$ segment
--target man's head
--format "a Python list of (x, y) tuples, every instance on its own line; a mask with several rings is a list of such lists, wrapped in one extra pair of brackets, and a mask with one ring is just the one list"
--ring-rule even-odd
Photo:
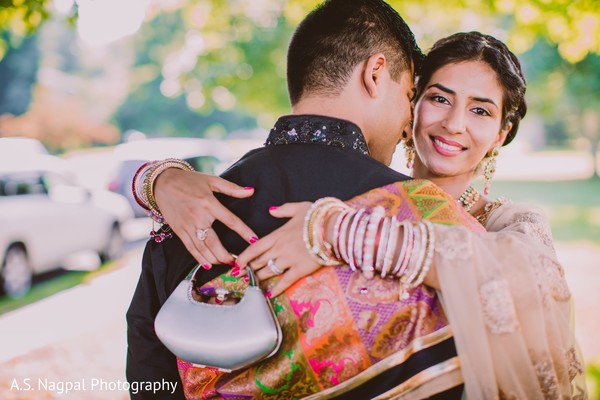
[[(389, 164), (395, 147), (410, 118), (410, 104), (404, 101), (407, 92), (412, 93), (414, 71), (418, 70), (423, 56), (410, 29), (397, 12), (382, 0), (327, 0), (314, 10), (301, 22), (293, 36), (288, 51), (287, 69), (288, 89), (292, 107), (310, 96), (337, 100), (344, 96), (340, 104), (356, 106), (350, 119), (363, 129), (372, 157)], [(403, 104), (389, 104), (401, 98)], [(368, 80), (377, 86), (370, 89)], [(330, 116), (343, 117), (343, 113)], [(364, 100), (375, 100), (361, 103), (362, 96)], [(354, 85), (353, 90), (347, 90), (350, 85)], [(391, 81), (395, 86), (387, 85)], [(357, 110), (364, 115), (357, 115)]]

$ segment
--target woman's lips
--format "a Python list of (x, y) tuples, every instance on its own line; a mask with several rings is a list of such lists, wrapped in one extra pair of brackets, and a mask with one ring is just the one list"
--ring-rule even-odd
[(440, 154), (446, 156), (454, 156), (462, 153), (465, 149), (461, 144), (456, 142), (447, 140), (437, 136), (433, 137), (432, 135), (431, 139), (433, 144), (434, 149)]

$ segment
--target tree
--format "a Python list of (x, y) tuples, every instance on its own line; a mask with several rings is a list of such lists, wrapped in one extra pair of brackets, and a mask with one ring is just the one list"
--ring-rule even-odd
[[(0, 61), (0, 115), (7, 113), (14, 115), (21, 115), (27, 110), (31, 101), (33, 85), (36, 81), (36, 77), (39, 63), (39, 52), (37, 46), (37, 35), (30, 35), (22, 41), (19, 47), (15, 48), (9, 48), (5, 55)], [(10, 34), (6, 31), (3, 36), (8, 37)]]
[[(296, 0), (292, 2), (277, 0), (185, 0), (165, 2), (155, 0), (151, 4), (145, 25), (136, 36), (136, 45), (139, 49), (131, 95), (114, 118), (125, 127), (133, 127), (133, 120), (146, 109), (152, 111), (144, 117), (150, 127), (158, 127), (161, 122), (167, 131), (179, 131), (208, 122), (219, 113), (224, 124), (250, 124), (246, 118), (255, 118), (260, 126), (269, 126), (275, 116), (290, 111), (285, 86), (285, 51), (293, 29), (318, 0)], [(581, 115), (566, 125), (595, 138), (598, 115), (595, 89), (599, 81), (596, 59), (600, 53), (600, 2), (593, 0), (460, 0), (453, 2), (445, 0), (388, 0), (404, 17), (413, 29), (422, 48), (427, 50), (436, 39), (456, 31), (480, 30), (506, 40), (513, 50), (522, 55), (528, 77), (532, 83), (528, 92), (546, 112), (549, 124), (562, 125), (556, 115)], [(51, 12), (48, 0), (0, 0), (0, 32), (9, 32), (17, 39), (36, 29)], [(547, 87), (553, 87), (563, 80), (560, 90), (544, 95)], [(75, 7), (68, 19), (72, 21), (78, 16)], [(531, 58), (528, 54), (542, 54), (545, 58)], [(546, 43), (547, 49), (542, 51), (538, 43)], [(231, 113), (243, 116), (235, 122)], [(165, 111), (173, 118), (163, 118)]]

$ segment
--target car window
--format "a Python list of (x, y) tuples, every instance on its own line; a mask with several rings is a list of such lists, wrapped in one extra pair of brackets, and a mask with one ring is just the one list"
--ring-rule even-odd
[(199, 156), (197, 157), (192, 157), (184, 159), (197, 171), (202, 172), (209, 174), (214, 174), (216, 166), (221, 162), (215, 157), (211, 156)]
[(28, 173), (19, 173), (4, 175), (0, 176), (0, 196), (13, 196), (34, 194), (47, 193), (46, 188), (40, 173), (26, 172)]

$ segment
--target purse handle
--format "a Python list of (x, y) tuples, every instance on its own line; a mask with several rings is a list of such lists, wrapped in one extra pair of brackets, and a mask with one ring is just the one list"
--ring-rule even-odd
[[(225, 305), (214, 305), (210, 304), (197, 300), (193, 297), (194, 287), (194, 280), (193, 278), (196, 274), (198, 270), (201, 266), (201, 264), (197, 264), (190, 272), (186, 277), (185, 280), (189, 281), (189, 284), (187, 292), (189, 301), (195, 304), (200, 304), (212, 306), (218, 306), (220, 307)], [(258, 288), (259, 283), (258, 279), (255, 274), (250, 265), (246, 265), (246, 270), (249, 278), (248, 283), (248, 288), (252, 287)], [(238, 256), (232, 255), (236, 260)]]

